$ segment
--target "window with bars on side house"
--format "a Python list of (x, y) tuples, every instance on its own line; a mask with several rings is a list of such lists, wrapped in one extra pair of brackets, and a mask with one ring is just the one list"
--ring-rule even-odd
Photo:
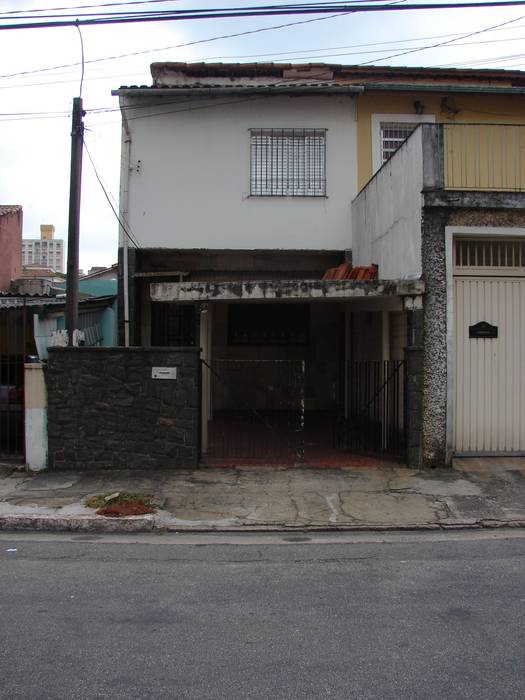
[(251, 160), (250, 165), (250, 195), (255, 196), (301, 196), (322, 197), (326, 196), (326, 129), (250, 129)]
[(381, 164), (385, 163), (399, 148), (418, 126), (418, 123), (402, 122), (381, 122), (380, 131), (381, 129)]

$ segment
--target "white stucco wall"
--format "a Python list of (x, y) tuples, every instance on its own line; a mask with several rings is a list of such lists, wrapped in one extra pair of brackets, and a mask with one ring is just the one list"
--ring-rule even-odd
[(378, 264), (380, 279), (415, 279), (420, 277), (422, 272), (421, 249), (421, 225), (423, 174), (423, 161), (421, 128), (418, 128), (396, 153), (379, 171), (355, 199), (352, 206), (353, 254), (354, 265)]
[[(208, 107), (210, 100), (173, 103), (165, 106), (157, 95), (149, 99), (151, 107), (133, 107), (127, 110), (131, 139), (129, 191), (127, 217), (132, 231), (142, 247), (234, 249), (306, 249), (341, 250), (351, 247), (351, 202), (357, 192), (357, 165), (355, 97), (350, 95), (288, 97), (280, 96), (237, 99), (230, 96), (215, 100), (214, 106)], [(250, 153), (250, 128), (326, 128), (326, 163), (327, 197), (249, 197)]]

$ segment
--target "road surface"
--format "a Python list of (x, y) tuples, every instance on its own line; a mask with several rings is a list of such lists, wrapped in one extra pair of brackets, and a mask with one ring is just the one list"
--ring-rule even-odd
[(471, 698), (476, 700), (525, 697), (525, 531), (455, 533), (384, 534), (152, 535), (120, 536), (35, 534), (0, 534), (0, 699), (126, 698), (225, 699), (442, 699)]

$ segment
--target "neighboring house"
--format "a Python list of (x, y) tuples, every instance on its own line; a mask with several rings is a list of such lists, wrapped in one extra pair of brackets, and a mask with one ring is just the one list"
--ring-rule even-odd
[[(67, 344), (67, 334), (65, 330), (65, 294), (55, 295), (33, 295), (10, 292), (0, 293), (0, 459), (24, 460), (24, 363), (30, 355), (43, 361), (48, 359), (48, 347)], [(116, 311), (117, 301), (115, 281), (109, 295), (88, 296), (83, 292), (79, 305), (78, 328), (81, 335), (82, 345), (98, 347), (116, 345)], [(106, 286), (111, 281), (101, 280)]]
[(0, 205), (0, 292), (9, 290), (11, 281), (20, 275), (21, 271), (21, 251), (22, 239), (23, 217), (22, 207), (18, 205)]
[[(475, 242), (465, 244), (457, 274), (493, 274), (507, 265), (506, 276), (518, 280), (524, 264), (519, 239), (524, 167), (522, 120), (525, 104), (525, 74), (518, 71), (447, 70), (333, 66), (322, 64), (197, 64), (165, 63), (152, 65), (153, 86), (118, 88), (122, 113), (121, 219), (127, 224), (120, 234), (120, 337), (123, 344), (196, 346), (202, 348), (202, 457), (224, 463), (255, 460), (339, 465), (355, 451), (402, 455), (412, 466), (447, 464), (453, 452), (525, 453), (522, 428), (513, 424), (513, 439), (500, 437), (507, 429), (494, 414), (479, 414), (473, 432), (494, 434), (491, 444), (458, 437), (460, 428), (452, 423), (454, 363), (466, 362), (475, 344), (480, 353), (491, 339), (465, 343), (461, 360), (453, 359), (451, 236), (448, 226)], [(500, 360), (510, 368), (506, 386), (524, 386), (516, 350), (522, 339), (512, 336)], [(472, 384), (504, 372), (478, 365), (476, 377), (461, 370), (464, 392), (456, 401), (480, 402)], [(474, 327), (481, 320), (497, 326), (500, 319), (465, 300), (461, 308)], [(519, 302), (502, 302), (502, 311), (519, 320)], [(509, 281), (503, 299), (522, 294)], [(504, 247), (485, 246), (478, 241), (497, 239)], [(465, 423), (468, 408), (455, 411)], [(472, 333), (490, 333), (486, 326), (478, 326)]]
[(48, 296), (52, 296), (59, 292), (64, 282), (64, 275), (60, 275), (51, 268), (35, 264), (23, 265), (20, 275), (12, 281), (10, 289), (13, 293), (23, 295)]
[(40, 239), (34, 239), (24, 238), (22, 242), (22, 264), (25, 266), (37, 265), (50, 268), (57, 272), (62, 273), (64, 268), (64, 241), (61, 239), (55, 239), (55, 225), (47, 224), (40, 225)]
[(103, 279), (118, 280), (118, 262), (108, 267), (99, 266), (91, 267), (86, 274), (81, 274), (82, 279)]

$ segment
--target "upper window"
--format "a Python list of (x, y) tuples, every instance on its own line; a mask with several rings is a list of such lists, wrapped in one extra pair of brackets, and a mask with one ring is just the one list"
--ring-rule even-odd
[(523, 276), (525, 272), (525, 238), (494, 238), (482, 237), (480, 238), (459, 238), (455, 240), (454, 253), (454, 268), (456, 273), (463, 275), (493, 274), (499, 276), (511, 275), (516, 276)]
[(386, 162), (398, 149), (412, 133), (418, 125), (413, 123), (387, 122), (381, 122), (380, 127), (381, 151), (381, 163)]
[(251, 129), (250, 195), (259, 196), (326, 196), (326, 129)]
[(431, 114), (399, 114), (394, 113), (384, 114), (377, 114), (373, 113), (371, 117), (372, 141), (372, 156), (373, 174), (390, 158), (420, 123), (431, 123), (435, 122), (435, 115)]

